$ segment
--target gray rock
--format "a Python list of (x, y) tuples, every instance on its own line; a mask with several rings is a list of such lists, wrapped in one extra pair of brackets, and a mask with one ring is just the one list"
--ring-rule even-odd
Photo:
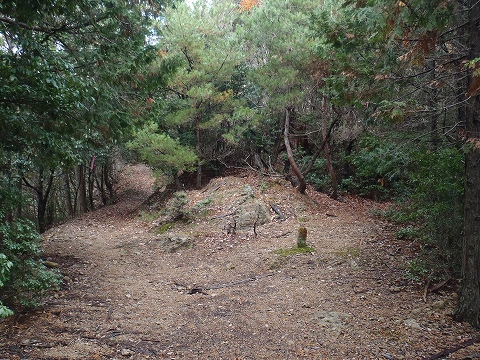
[(270, 214), (268, 206), (263, 202), (256, 199), (251, 200), (239, 206), (236, 210), (235, 218), (237, 230), (238, 229), (253, 227), (254, 223), (257, 226), (265, 224), (270, 221)]
[(345, 313), (330, 311), (320, 311), (316, 313), (314, 320), (320, 325), (326, 328), (333, 330), (337, 330), (342, 327), (345, 319), (346, 319), (352, 316)]
[(193, 247), (193, 242), (191, 238), (187, 236), (179, 234), (162, 234), (157, 239), (157, 244), (162, 250), (166, 252), (173, 253), (178, 251), (182, 249), (187, 249)]
[(135, 353), (132, 350), (125, 348), (121, 350), (121, 354), (122, 356), (129, 357), (133, 355)]
[(415, 319), (406, 319), (404, 322), (405, 325), (414, 329), (419, 329), (419, 330), (423, 329), (421, 327)]

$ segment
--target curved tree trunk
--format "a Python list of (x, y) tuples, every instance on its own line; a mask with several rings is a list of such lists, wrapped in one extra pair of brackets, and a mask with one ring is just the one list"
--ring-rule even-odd
[(284, 140), (288, 158), (292, 170), (297, 178), (299, 182), (297, 189), (300, 193), (304, 194), (306, 189), (306, 182), (304, 177), (296, 164), (293, 156), (293, 152), (291, 148), (289, 137), (289, 131), (291, 114), (293, 110), (292, 106), (286, 108), (286, 114), (284, 132)]

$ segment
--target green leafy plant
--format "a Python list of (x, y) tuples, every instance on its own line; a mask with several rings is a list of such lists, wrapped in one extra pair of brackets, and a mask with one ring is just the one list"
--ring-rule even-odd
[(411, 162), (404, 174), (403, 185), (408, 197), (401, 196), (397, 197), (397, 205), (385, 211), (378, 211), (377, 214), (402, 225), (395, 235), (399, 239), (417, 241), (421, 246), (422, 251), (417, 259), (410, 263), (407, 273), (407, 277), (418, 282), (420, 277), (439, 278), (444, 277), (446, 272), (459, 275), (461, 263), (461, 243), (463, 227), (464, 155), (461, 148), (446, 147), (433, 151), (418, 149), (410, 154)]
[[(13, 265), (13, 263), (7, 259), (6, 255), (2, 253), (0, 253), (0, 288), (4, 287), (6, 281), (8, 281), (10, 270)], [(3, 317), (9, 316), (13, 314), (13, 311), (11, 310), (7, 307), (0, 301), (0, 318)]]
[(412, 240), (413, 240), (419, 237), (419, 229), (413, 226), (406, 226), (397, 231), (395, 235), (396, 235), (397, 239)]
[(214, 200), (210, 197), (206, 197), (198, 202), (193, 206), (191, 211), (198, 216), (205, 215), (208, 213), (209, 207), (208, 207)]
[(454, 272), (458, 272), (460, 267), (460, 251), (463, 223), (464, 162), (462, 149), (452, 148), (441, 149), (435, 152), (419, 152), (414, 154), (415, 170), (409, 176), (410, 200), (404, 208), (406, 212), (411, 214), (419, 230), (419, 235), (424, 241), (435, 245), (439, 255), (445, 259), (448, 265)]
[(424, 260), (418, 259), (413, 259), (408, 262), (405, 277), (411, 281), (419, 283), (424, 281), (428, 276), (430, 272), (430, 269), (428, 265)]
[(183, 191), (179, 191), (174, 193), (171, 199), (167, 204), (167, 207), (165, 211), (168, 216), (174, 221), (179, 220), (185, 220), (189, 218), (190, 214), (190, 210), (186, 206), (188, 203), (187, 193)]
[(399, 194), (404, 192), (404, 182), (408, 167), (411, 162), (409, 152), (388, 139), (384, 139), (371, 135), (366, 135), (359, 140), (358, 150), (346, 158), (355, 170), (355, 175), (352, 177), (343, 181), (342, 186), (345, 190), (355, 192), (365, 196), (382, 199), (394, 194)]
[[(62, 280), (60, 273), (55, 269), (48, 269), (40, 258), (41, 252), (41, 238), (35, 229), (35, 225), (31, 221), (18, 219), (14, 221), (3, 223), (0, 227), (0, 236), (3, 240), (0, 244), (0, 264), (1, 282), (3, 286), (1, 300), (5, 304), (9, 306), (23, 305), (28, 307), (40, 305), (42, 298), (48, 291), (57, 287), (61, 284)], [(11, 313), (4, 306), (2, 312), (5, 316)]]
[(260, 191), (261, 193), (265, 193), (268, 189), (271, 186), (268, 183), (264, 182), (263, 181), (260, 185)]

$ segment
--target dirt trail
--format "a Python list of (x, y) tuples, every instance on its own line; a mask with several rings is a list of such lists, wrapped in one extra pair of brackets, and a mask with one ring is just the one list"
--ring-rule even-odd
[[(136, 210), (152, 192), (153, 184), (147, 168), (139, 165), (125, 167), (118, 191), (119, 197), (116, 203), (54, 228), (45, 235), (48, 258), (59, 263), (66, 284), (50, 298), (44, 307), (32, 313), (21, 314), (0, 324), (0, 359), (11, 359), (420, 359), (453, 347), (476, 336), (476, 332), (464, 324), (454, 323), (450, 317), (456, 296), (446, 290), (428, 294), (424, 303), (422, 288), (411, 284), (403, 278), (405, 265), (417, 249), (417, 244), (395, 240), (390, 224), (368, 215), (373, 203), (347, 198), (343, 203), (334, 201), (309, 189), (309, 197), (300, 196), (286, 183), (253, 176), (216, 179), (204, 190), (189, 193), (190, 201), (209, 205), (208, 214), (195, 221), (176, 225), (173, 231), (192, 240), (194, 246), (167, 253), (153, 229), (154, 221), (139, 217)], [(250, 228), (228, 235), (219, 223), (228, 209), (216, 199), (234, 199), (245, 187), (259, 200), (278, 203), (288, 219), (284, 221), (274, 220), (256, 228), (257, 237)], [(316, 249), (315, 253), (284, 256), (276, 254), (274, 250), (292, 248), (299, 225), (308, 228), (308, 244)], [(456, 353), (451, 357), (460, 359), (479, 351), (474, 345)]]

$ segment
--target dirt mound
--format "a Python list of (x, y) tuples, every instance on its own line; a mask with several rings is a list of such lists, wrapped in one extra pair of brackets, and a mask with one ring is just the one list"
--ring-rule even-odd
[[(117, 203), (51, 229), (45, 236), (48, 259), (58, 262), (65, 277), (65, 285), (50, 297), (43, 308), (1, 322), (0, 358), (9, 359), (372, 359), (419, 359), (456, 346), (475, 337), (475, 332), (469, 326), (453, 322), (450, 315), (456, 298), (445, 287), (424, 297), (423, 288), (405, 279), (405, 267), (419, 249), (415, 243), (396, 240), (390, 224), (372, 216), (371, 211), (379, 204), (348, 197), (339, 203), (309, 188), (306, 195), (299, 194), (285, 180), (268, 178), (253, 174), (213, 179), (203, 190), (192, 190), (174, 195), (154, 212), (137, 211), (153, 191), (153, 181), (147, 167), (129, 165), (124, 169)], [(296, 243), (296, 234), (299, 226), (308, 228), (307, 244), (316, 251), (304, 253), (288, 252)], [(459, 359), (476, 352), (475, 346), (469, 346), (451, 356)]]

